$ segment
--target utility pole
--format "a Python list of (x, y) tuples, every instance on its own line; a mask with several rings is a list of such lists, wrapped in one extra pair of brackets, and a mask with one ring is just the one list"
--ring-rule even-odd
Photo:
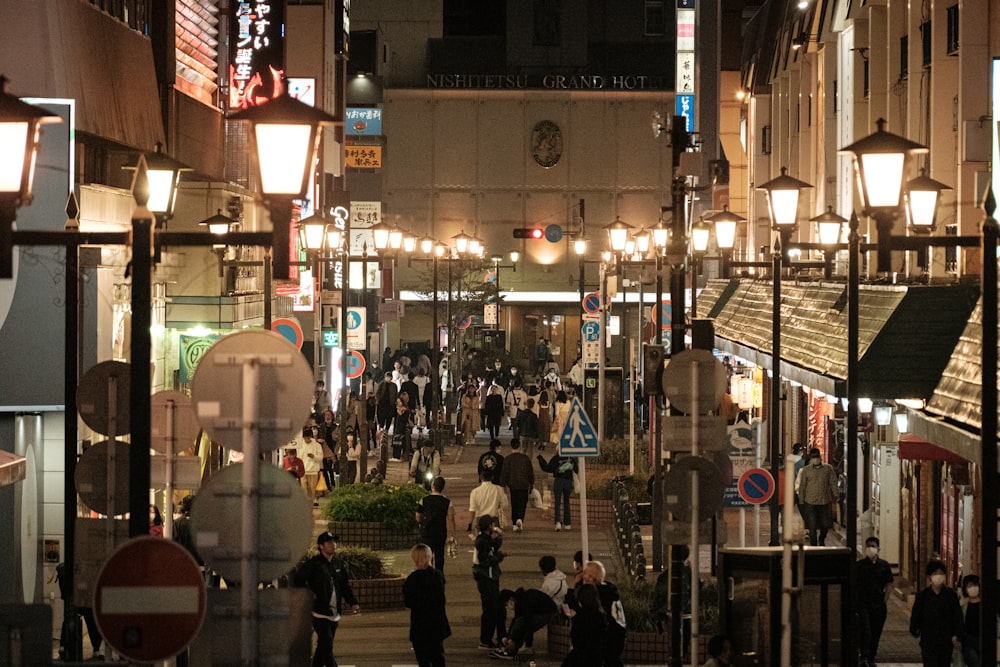
[[(685, 264), (687, 253), (686, 204), (687, 186), (685, 177), (680, 174), (681, 153), (685, 152), (690, 142), (686, 117), (674, 115), (670, 130), (672, 153), (672, 180), (671, 195), (672, 199), (671, 236), (668, 253), (671, 266), (670, 284), (671, 302), (671, 356), (685, 349), (685, 293), (686, 285)], [(670, 608), (671, 667), (682, 667), (682, 625), (683, 601), (682, 597), (684, 557), (680, 545), (671, 545), (670, 576), (671, 585)], [(663, 494), (661, 474), (658, 466), (654, 480), (654, 502), (656, 506), (663, 507)], [(659, 433), (661, 425), (658, 420), (657, 427)]]

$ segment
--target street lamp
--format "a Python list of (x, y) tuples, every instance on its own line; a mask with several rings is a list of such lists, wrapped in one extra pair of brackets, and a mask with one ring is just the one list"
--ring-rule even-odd
[(929, 233), (935, 230), (936, 215), (941, 191), (951, 190), (950, 186), (928, 177), (925, 170), (921, 168), (918, 177), (911, 180), (905, 185), (903, 197), (907, 223), (911, 230), (917, 233)]
[[(782, 166), (780, 176), (757, 187), (766, 193), (773, 229), (778, 232), (772, 256), (772, 280), (773, 284), (772, 307), (772, 367), (770, 405), (769, 453), (773, 480), (778, 478), (781, 465), (780, 428), (781, 410), (780, 406), (781, 384), (781, 339), (780, 320), (782, 257), (787, 239), (796, 226), (799, 198), (801, 190), (812, 185), (786, 175), (786, 169)], [(770, 500), (770, 546), (776, 546), (780, 543), (778, 528), (778, 497), (776, 493)]]
[(864, 206), (864, 213), (875, 218), (878, 235), (877, 258), (877, 271), (887, 273), (892, 270), (891, 257), (891, 244), (893, 220), (898, 211), (901, 201), (904, 170), (908, 160), (919, 154), (928, 154), (928, 148), (885, 130), (886, 121), (881, 118), (876, 121), (877, 128), (876, 132), (842, 149), (838, 153), (852, 155)]
[(738, 224), (747, 221), (743, 217), (729, 211), (728, 205), (724, 205), (723, 210), (708, 217), (707, 221), (714, 225), (717, 246), (722, 257), (720, 269), (720, 276), (729, 277), (729, 266), (735, 242)]
[[(201, 221), (198, 224), (205, 227), (209, 233), (215, 236), (220, 236), (229, 232), (232, 225), (235, 221), (231, 218), (222, 214), (221, 209), (217, 209), (217, 213), (209, 218)], [(218, 275), (220, 279), (224, 277), (224, 260), (226, 245), (215, 243), (212, 248), (218, 259)]]
[(293, 199), (304, 199), (314, 175), (314, 165), (321, 135), (318, 128), (338, 123), (333, 116), (290, 97), (286, 86), (283, 94), (263, 104), (246, 109), (232, 115), (231, 120), (250, 122), (254, 149), (252, 153), (260, 176), (263, 195), (268, 204), (273, 228), (273, 270), (275, 278), (287, 280), (289, 273), (289, 229)]
[(459, 234), (453, 236), (452, 239), (456, 250), (459, 255), (464, 255), (469, 251), (472, 238), (462, 230)]
[(313, 365), (314, 381), (320, 377), (322, 330), (321, 322), (322, 316), (322, 298), (323, 280), (321, 275), (322, 267), (320, 259), (327, 240), (328, 220), (320, 214), (314, 214), (298, 222), (299, 243), (312, 261), (312, 274), (311, 279), (313, 290)]
[(380, 252), (386, 250), (389, 244), (389, 238), (392, 227), (381, 221), (369, 228), (373, 236), (373, 243), (376, 250)]
[(827, 211), (810, 219), (810, 222), (816, 222), (820, 246), (823, 246), (824, 260), (824, 277), (828, 279), (832, 277), (833, 257), (840, 243), (844, 224), (847, 219), (835, 213), (832, 205), (828, 205)]
[(31, 204), (34, 170), (42, 124), (63, 122), (61, 118), (42, 108), (27, 104), (7, 92), (9, 80), (0, 76), (0, 279), (13, 277), (13, 226), (18, 206)]
[(610, 248), (614, 253), (619, 254), (624, 253), (630, 232), (633, 228), (631, 224), (626, 223), (616, 216), (615, 221), (609, 224), (604, 227), (608, 234)]

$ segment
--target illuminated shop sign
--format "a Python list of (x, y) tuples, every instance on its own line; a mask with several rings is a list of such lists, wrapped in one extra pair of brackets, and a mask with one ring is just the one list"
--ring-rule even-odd
[(284, 3), (280, 0), (237, 0), (234, 5), (231, 26), (228, 108), (241, 109), (259, 105), (281, 94), (282, 90), (281, 78), (284, 70), (283, 48), (284, 16)]
[(353, 135), (382, 135), (382, 109), (378, 108), (347, 108), (345, 112), (345, 124), (346, 134)]

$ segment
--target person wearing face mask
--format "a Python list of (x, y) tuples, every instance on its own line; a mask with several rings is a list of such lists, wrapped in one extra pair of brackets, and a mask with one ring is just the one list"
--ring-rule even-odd
[(963, 598), (960, 604), (964, 619), (964, 638), (962, 652), (966, 667), (980, 667), (979, 642), (981, 634), (981, 617), (980, 576), (973, 574), (967, 574), (962, 581)]
[(870, 536), (865, 540), (865, 556), (856, 562), (856, 595), (855, 606), (859, 628), (858, 645), (861, 667), (874, 667), (880, 639), (887, 615), (887, 602), (893, 586), (893, 577), (889, 563), (878, 556), (880, 543), (878, 537)]
[(925, 571), (931, 583), (916, 595), (912, 608), (909, 628), (911, 635), (919, 638), (923, 667), (951, 667), (953, 651), (961, 651), (964, 637), (964, 622), (958, 596), (954, 590), (945, 586), (946, 574), (946, 566), (941, 560), (931, 559), (928, 564)]
[(830, 504), (836, 500), (838, 494), (836, 473), (831, 465), (823, 463), (819, 448), (811, 448), (809, 456), (809, 462), (802, 470), (798, 478), (800, 509), (809, 537), (809, 543), (813, 546), (825, 546), (825, 541), (828, 531), (831, 526)]

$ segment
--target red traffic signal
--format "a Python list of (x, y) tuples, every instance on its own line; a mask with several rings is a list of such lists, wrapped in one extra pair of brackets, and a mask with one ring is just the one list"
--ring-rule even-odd
[(544, 238), (544, 230), (540, 228), (515, 228), (513, 231), (513, 238), (537, 239), (536, 240)]

